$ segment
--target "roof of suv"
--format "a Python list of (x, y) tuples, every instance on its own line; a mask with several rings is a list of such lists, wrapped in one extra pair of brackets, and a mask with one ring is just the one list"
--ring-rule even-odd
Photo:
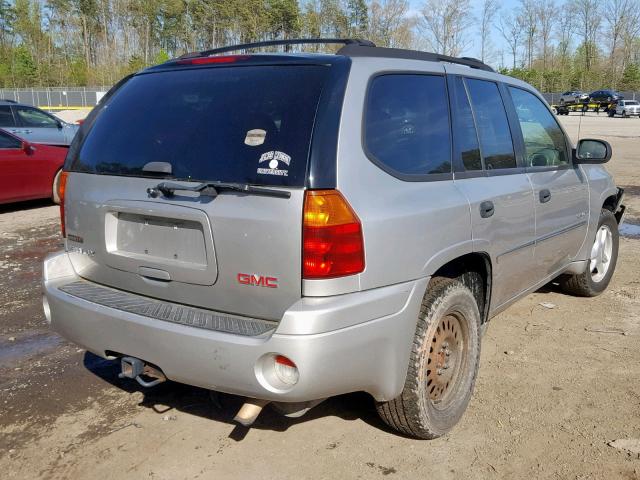
[[(171, 60), (165, 64), (185, 64), (216, 55), (232, 52), (239, 52), (268, 47), (313, 44), (340, 44), (344, 45), (333, 55), (327, 54), (322, 56), (335, 59), (335, 55), (350, 57), (365, 57), (388, 58), (454, 63), (489, 72), (495, 72), (491, 67), (477, 59), (468, 57), (453, 57), (435, 53), (404, 49), (377, 47), (373, 42), (366, 40), (343, 38), (314, 38), (309, 39), (276, 40), (235, 45), (222, 47), (210, 50), (190, 53), (183, 55), (177, 59)], [(311, 53), (300, 53), (292, 56), (297, 58), (318, 59), (318, 55)]]

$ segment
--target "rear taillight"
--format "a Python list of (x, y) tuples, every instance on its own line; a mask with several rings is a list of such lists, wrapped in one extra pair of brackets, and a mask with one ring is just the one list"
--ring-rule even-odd
[(68, 176), (68, 172), (62, 171), (60, 175), (58, 186), (58, 195), (60, 202), (61, 231), (63, 237), (66, 237), (65, 218), (65, 199), (66, 185)]
[(359, 273), (363, 271), (365, 266), (364, 253), (364, 245), (361, 224), (357, 216), (345, 199), (337, 190), (308, 190), (305, 195), (303, 225), (303, 245), (302, 266), (304, 279), (324, 279), (345, 276)]

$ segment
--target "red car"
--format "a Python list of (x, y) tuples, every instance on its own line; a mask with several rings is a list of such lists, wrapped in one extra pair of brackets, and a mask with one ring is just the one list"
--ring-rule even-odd
[(59, 203), (57, 187), (61, 171), (68, 149), (63, 147), (29, 143), (5, 131), (0, 128), (0, 204), (40, 198), (51, 198), (54, 202)]

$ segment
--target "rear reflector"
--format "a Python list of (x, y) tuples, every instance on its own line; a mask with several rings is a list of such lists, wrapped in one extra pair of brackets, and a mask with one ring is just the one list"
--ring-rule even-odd
[(60, 175), (58, 186), (58, 195), (60, 202), (61, 231), (63, 237), (66, 237), (65, 212), (65, 201), (66, 185), (68, 176), (68, 172), (62, 171)]
[(222, 56), (200, 57), (179, 60), (175, 63), (185, 65), (196, 65), (209, 64), (232, 63), (249, 58), (249, 56), (245, 55), (231, 55), (227, 56)]
[(276, 355), (274, 359), (275, 363), (274, 368), (276, 375), (280, 381), (287, 385), (294, 385), (298, 382), (299, 378), (299, 373), (297, 367), (293, 361), (286, 357), (282, 355)]
[(303, 229), (303, 279), (328, 279), (360, 273), (365, 268), (363, 235), (360, 221), (343, 196), (336, 190), (308, 190), (305, 195)]

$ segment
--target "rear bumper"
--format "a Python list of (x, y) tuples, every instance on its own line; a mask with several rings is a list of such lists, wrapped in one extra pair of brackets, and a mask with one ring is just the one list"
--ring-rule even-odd
[[(242, 336), (164, 321), (108, 307), (73, 296), (59, 289), (79, 279), (65, 253), (57, 253), (45, 259), (43, 280), (45, 311), (53, 329), (63, 336), (97, 355), (108, 358), (108, 351), (139, 358), (160, 367), (170, 380), (234, 394), (282, 402), (303, 402), (355, 391), (366, 391), (379, 401), (395, 398), (403, 389), (418, 312), (429, 278), (367, 291), (325, 298), (303, 297), (287, 311), (273, 333), (267, 336), (257, 337)], [(299, 382), (294, 386), (286, 389), (273, 387), (263, 373), (265, 359), (274, 353), (285, 355), (295, 362), (299, 371)]]

